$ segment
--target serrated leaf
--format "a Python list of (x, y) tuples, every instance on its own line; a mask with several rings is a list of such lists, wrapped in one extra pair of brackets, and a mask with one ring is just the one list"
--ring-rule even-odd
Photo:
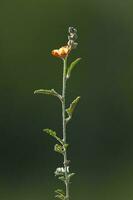
[(68, 68), (66, 78), (69, 79), (71, 75), (71, 73), (74, 68), (78, 63), (81, 59), (82, 58), (77, 58), (76, 60), (72, 62)]
[(63, 145), (64, 143), (62, 139), (57, 136), (56, 132), (52, 130), (47, 128), (48, 129), (43, 129), (44, 133), (45, 131), (46, 133), (54, 138)]
[(42, 94), (54, 96), (58, 97), (62, 102), (62, 96), (59, 94), (53, 89), (49, 90), (45, 89), (37, 89), (39, 90), (35, 90), (34, 93), (35, 94)]
[(78, 103), (80, 99), (80, 96), (78, 96), (70, 105), (70, 107), (66, 109), (66, 111), (69, 117), (71, 118), (76, 106), (77, 106)]
[(62, 154), (64, 153), (64, 149), (62, 145), (56, 144), (55, 143), (54, 150), (54, 151), (59, 153)]

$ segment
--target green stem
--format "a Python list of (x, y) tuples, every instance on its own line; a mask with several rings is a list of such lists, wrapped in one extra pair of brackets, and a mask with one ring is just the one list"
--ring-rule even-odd
[[(64, 60), (63, 58), (63, 80), (62, 95), (62, 111), (63, 127), (63, 140), (66, 145), (66, 138), (67, 140), (66, 135), (66, 110), (65, 112), (66, 108), (65, 101), (66, 85), (66, 77), (67, 61), (67, 56)], [(69, 200), (69, 186), (68, 173), (67, 168), (68, 164), (67, 157), (67, 150), (65, 150), (64, 155), (64, 162), (65, 176), (66, 182), (65, 180), (66, 190), (66, 200)]]

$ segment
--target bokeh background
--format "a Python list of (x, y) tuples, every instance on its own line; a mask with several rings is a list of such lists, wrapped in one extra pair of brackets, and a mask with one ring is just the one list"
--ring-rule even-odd
[(0, 200), (52, 200), (54, 195), (53, 190), (63, 186), (54, 176), (53, 173), (57, 167), (62, 165), (61, 156), (52, 151), (55, 141), (42, 133), (42, 129), (49, 127), (61, 134), (61, 108), (60, 103), (56, 98), (40, 95), (34, 95), (33, 90), (43, 88), (54, 88), (58, 91), (61, 91), (62, 78), (62, 64), (60, 59), (52, 57), (50, 53), (52, 49), (58, 48), (66, 43), (67, 39), (67, 30), (69, 26), (73, 26), (77, 28), (79, 37), (78, 39), (79, 47), (70, 55), (69, 62), (78, 57), (82, 57), (82, 60), (73, 73), (67, 88), (67, 103), (69, 104), (76, 96), (81, 95), (81, 101), (76, 110), (73, 118), (68, 128), (69, 155), (72, 171), (77, 173), (72, 182), (71, 189), (71, 195), (72, 199), (80, 200), (84, 199), (89, 200), (133, 200), (133, 55), (133, 1), (129, 0), (56, 0), (52, 1), (48, 0), (0, 0), (0, 7), (0, 117)]

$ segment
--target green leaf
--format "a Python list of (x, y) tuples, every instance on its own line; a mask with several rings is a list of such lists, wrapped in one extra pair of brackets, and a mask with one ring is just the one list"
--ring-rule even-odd
[(64, 176), (60, 176), (59, 178), (58, 176), (58, 179), (64, 182), (66, 181), (64, 180), (66, 180)]
[(69, 145), (70, 144), (65, 143), (64, 146), (65, 149), (67, 149)]
[(82, 58), (77, 58), (76, 60), (72, 62), (68, 68), (66, 78), (69, 79), (71, 75), (71, 73), (74, 68), (78, 63), (81, 59)]
[(63, 195), (55, 195), (55, 198), (62, 199), (60, 200), (65, 200), (65, 196)]
[(48, 129), (43, 129), (44, 133), (45, 131), (46, 133), (54, 138), (63, 145), (64, 143), (62, 139), (57, 136), (56, 132), (52, 130), (47, 128)]
[(35, 94), (42, 94), (54, 96), (58, 97), (62, 102), (62, 96), (59, 94), (53, 89), (49, 90), (45, 89), (37, 89), (39, 90), (35, 90), (34, 93)]
[(58, 194), (54, 196), (56, 197), (54, 198), (58, 198), (62, 200), (65, 200), (65, 194), (63, 190), (59, 189), (58, 189), (54, 192)]
[(64, 191), (62, 189), (59, 189), (55, 190), (55, 193), (65, 195)]
[(75, 175), (75, 173), (70, 173), (68, 176), (69, 181), (71, 177)]
[(62, 145), (56, 144), (55, 143), (54, 150), (54, 151), (59, 153), (62, 154), (64, 153), (64, 149)]
[(42, 131), (44, 131), (51, 136), (55, 138), (56, 136), (56, 132), (50, 129), (45, 129)]
[(54, 171), (55, 176), (60, 176), (64, 175), (64, 172), (59, 171), (61, 172), (57, 171), (58, 167), (55, 172)]
[(66, 109), (66, 111), (69, 117), (71, 118), (76, 106), (77, 106), (78, 103), (80, 99), (80, 96), (78, 96), (70, 105), (70, 107)]

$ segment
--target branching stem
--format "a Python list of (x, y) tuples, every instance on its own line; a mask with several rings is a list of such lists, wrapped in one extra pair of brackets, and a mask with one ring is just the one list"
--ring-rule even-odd
[[(66, 94), (66, 79), (67, 81), (66, 77), (67, 61), (67, 57), (63, 59), (63, 80), (62, 95), (62, 111), (63, 127), (63, 140), (66, 145), (67, 140), (66, 133), (66, 106), (65, 102), (66, 98), (64, 97), (66, 97), (65, 92)], [(68, 164), (67, 157), (67, 148), (64, 153), (64, 162), (65, 176), (66, 194), (66, 200), (69, 200), (69, 184), (68, 173), (67, 168)]]

